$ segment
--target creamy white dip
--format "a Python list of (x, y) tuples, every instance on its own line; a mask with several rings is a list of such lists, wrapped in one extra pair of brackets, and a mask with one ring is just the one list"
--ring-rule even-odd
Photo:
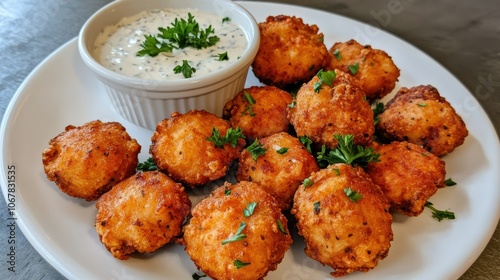
[[(115, 25), (106, 27), (98, 36), (94, 45), (94, 58), (104, 66), (118, 73), (129, 76), (146, 79), (161, 80), (185, 79), (181, 73), (175, 74), (173, 69), (178, 65), (182, 65), (183, 60), (187, 60), (190, 66), (196, 69), (191, 77), (196, 77), (216, 71), (233, 63), (242, 56), (248, 45), (244, 32), (236, 23), (230, 20), (223, 22), (223, 16), (208, 13), (193, 9), (158, 9), (156, 10), (144, 11), (134, 16), (125, 18)], [(137, 52), (142, 49), (141, 45), (147, 35), (157, 35), (159, 27), (168, 28), (176, 19), (188, 19), (189, 12), (199, 24), (200, 30), (204, 30), (211, 25), (214, 30), (214, 35), (220, 38), (220, 41), (213, 46), (199, 50), (191, 47), (187, 47), (183, 49), (175, 49), (170, 53), (163, 52), (155, 57), (147, 56), (137, 56)], [(219, 61), (219, 54), (227, 52), (228, 60)]]

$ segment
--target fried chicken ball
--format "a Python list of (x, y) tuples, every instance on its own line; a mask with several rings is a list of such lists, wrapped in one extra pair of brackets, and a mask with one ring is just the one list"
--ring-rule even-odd
[(292, 103), (293, 99), (289, 93), (274, 86), (252, 86), (241, 91), (231, 100), (225, 104), (223, 112), (223, 117), (228, 120), (233, 128), (240, 127), (245, 135), (248, 142), (252, 142), (255, 138), (262, 138), (280, 132), (288, 132), (290, 128), (290, 124), (287, 117), (287, 107)]
[(295, 192), (304, 179), (308, 177), (311, 173), (319, 170), (319, 167), (314, 157), (308, 152), (306, 148), (298, 139), (285, 132), (282, 132), (257, 140), (267, 152), (263, 155), (254, 160), (251, 153), (246, 149), (242, 151), (238, 165), (236, 175), (236, 179), (240, 181), (251, 181), (258, 184), (274, 197), (283, 210), (289, 209)]
[(67, 195), (91, 201), (98, 199), (102, 194), (108, 191), (116, 184), (122, 180), (134, 174), (136, 168), (141, 147), (136, 140), (131, 138), (122, 125), (116, 122), (103, 122), (96, 120), (78, 126), (68, 125), (65, 130), (49, 141), (49, 147), (42, 152), (42, 161), (47, 178), (52, 181)]
[(180, 183), (176, 183), (164, 174), (158, 171), (149, 171), (147, 172), (140, 172), (119, 183), (99, 199), (96, 204), (97, 212), (95, 223), (95, 228), (101, 241), (109, 252), (117, 259), (127, 260), (132, 252), (150, 253), (171, 242), (182, 233), (182, 225), (191, 208), (191, 203), (188, 196)]
[(378, 262), (387, 256), (393, 236), (392, 226), (392, 217), (389, 212), (390, 204), (380, 189), (360, 167), (355, 167), (345, 164), (334, 164), (311, 175), (306, 183), (299, 187), (294, 197), (294, 204), (291, 212), (297, 220), (298, 233), (304, 238), (306, 255), (324, 265), (330, 266), (335, 270), (330, 274), (335, 277), (344, 276), (355, 271), (367, 271), (374, 268)]
[(440, 157), (451, 152), (457, 147), (462, 145), (468, 133), (466, 126), (462, 119), (448, 101), (442, 97), (436, 88), (430, 85), (421, 85), (416, 87), (406, 88), (401, 88), (394, 97), (386, 104), (384, 112), (379, 115), (379, 121), (377, 125), (377, 132), (384, 138), (390, 141), (405, 141), (422, 146), (430, 152)]
[(409, 216), (419, 216), (423, 211), (427, 200), (436, 193), (438, 189), (445, 186), (445, 162), (439, 158), (418, 145), (406, 142), (393, 142), (389, 144), (383, 144), (376, 146), (375, 151), (380, 154), (379, 161), (368, 163), (365, 170), (376, 184), (379, 185), (384, 193), (388, 198), (391, 204), (391, 211), (399, 211), (403, 214)]
[(287, 219), (282, 213), (275, 199), (256, 184), (251, 182), (240, 182), (236, 184), (226, 183), (216, 189), (206, 198), (200, 201), (192, 210), (192, 216), (188, 224), (184, 228), (184, 238), (185, 250), (198, 268), (213, 279), (230, 279), (249, 280), (262, 279), (271, 271), (275, 270), (292, 243), (292, 239), (287, 227)]
[(364, 46), (352, 39), (345, 42), (336, 42), (329, 50), (331, 58), (327, 69), (338, 69), (351, 75), (354, 81), (360, 85), (369, 100), (381, 99), (393, 90), (400, 74), (400, 70), (394, 63), (391, 57), (385, 51), (377, 49), (373, 49), (369, 44)]
[(225, 175), (233, 160), (237, 159), (241, 150), (245, 144), (245, 140), (241, 138), (237, 139), (237, 144), (233, 147), (231, 143), (226, 143), (219, 147), (207, 139), (212, 136), (213, 130), (216, 129), (222, 138), (230, 127), (228, 122), (213, 114), (203, 110), (192, 110), (184, 114), (174, 112), (169, 119), (165, 119), (159, 122), (155, 131), (152, 137), (152, 143), (150, 147), (150, 152), (159, 169), (165, 172), (173, 179), (190, 187), (194, 187), (206, 184)]
[(267, 17), (265, 22), (259, 22), (260, 36), (260, 45), (259, 50), (252, 64), (252, 69), (255, 76), (263, 83), (267, 85), (272, 85), (287, 90), (310, 80), (318, 71), (326, 66), (329, 60), (329, 56), (328, 51), (323, 41), (324, 35), (320, 33), (317, 25), (311, 25), (304, 23), (302, 19), (294, 16), (280, 15)]
[(353, 84), (349, 75), (338, 70), (335, 70), (336, 76), (331, 87), (326, 84), (322, 84), (321, 89), (316, 92), (315, 87), (320, 81), (319, 76), (314, 76), (308, 83), (303, 85), (297, 92), (295, 106), (292, 108), (288, 108), (288, 117), (298, 136), (308, 136), (313, 142), (326, 145), (329, 149), (334, 149), (338, 143), (334, 136), (336, 134), (343, 135), (350, 134), (354, 135), (354, 142), (358, 145), (368, 145), (371, 141), (375, 129), (374, 122), (374, 115), (369, 103), (364, 99), (364, 93), (357, 85)]

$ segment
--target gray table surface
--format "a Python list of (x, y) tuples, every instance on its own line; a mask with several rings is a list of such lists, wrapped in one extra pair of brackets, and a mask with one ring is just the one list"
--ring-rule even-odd
[[(500, 9), (496, 0), (481, 0), (475, 1), (457, 0), (312, 0), (294, 0), (290, 1), (273, 1), (311, 7), (344, 15), (374, 25), (398, 36), (419, 48), (434, 58), (452, 73), (467, 87), (487, 113), (492, 121), (497, 132), (500, 132)], [(0, 115), (3, 116), (7, 106), (19, 86), (34, 67), (58, 47), (76, 36), (84, 21), (95, 11), (110, 1), (106, 0), (0, 0)], [(7, 244), (8, 234), (7, 226), (0, 226), (0, 279), (65, 279), (40, 256), (18, 229), (16, 236), (16, 252), (17, 258), (16, 273), (7, 271)], [(500, 227), (497, 227), (492, 238), (484, 251), (460, 279), (500, 279)], [(8, 212), (5, 202), (0, 199), (0, 220), (7, 221)]]

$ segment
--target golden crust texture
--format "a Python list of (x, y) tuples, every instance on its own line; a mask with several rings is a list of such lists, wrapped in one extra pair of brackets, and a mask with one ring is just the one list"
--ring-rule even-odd
[(42, 152), (42, 161), (47, 178), (52, 181), (65, 193), (71, 196), (91, 201), (98, 199), (102, 194), (110, 190), (112, 186), (135, 173), (135, 169), (138, 163), (138, 157), (141, 147), (136, 140), (131, 138), (122, 125), (116, 122), (102, 122), (96, 119), (81, 126), (68, 125), (64, 131), (49, 141), (49, 147)]
[(344, 135), (349, 134), (354, 135), (354, 142), (358, 145), (367, 145), (370, 143), (375, 130), (374, 121), (374, 115), (369, 103), (365, 100), (363, 91), (357, 85), (353, 84), (351, 78), (345, 73), (335, 70), (336, 77), (331, 88), (327, 85), (323, 84), (318, 93), (314, 91), (315, 84), (319, 82), (319, 78), (315, 75), (308, 83), (303, 85), (297, 93), (296, 98), (295, 107), (288, 109), (288, 117), (298, 136), (308, 136), (314, 143), (324, 144), (329, 148), (334, 149), (338, 143), (334, 136), (336, 134)]
[(233, 128), (237, 127), (241, 128), (248, 142), (253, 142), (254, 139), (261, 138), (280, 132), (288, 132), (290, 128), (290, 124), (287, 118), (287, 107), (293, 100), (292, 96), (287, 92), (276, 87), (272, 86), (252, 86), (241, 91), (231, 100), (226, 103), (223, 112), (223, 117), (228, 120)]
[(420, 146), (411, 143), (403, 142), (391, 142), (393, 143), (378, 145), (375, 150), (380, 154), (379, 162), (372, 162), (368, 164), (365, 170), (376, 184), (379, 185), (384, 193), (388, 198), (391, 204), (391, 211), (399, 211), (403, 214), (409, 216), (418, 216), (423, 212), (426, 201), (440, 189), (445, 186), (445, 162)]
[(422, 146), (430, 152), (440, 157), (451, 152), (457, 147), (462, 145), (468, 133), (466, 126), (462, 119), (456, 112), (449, 102), (443, 97), (441, 97), (437, 89), (430, 85), (421, 85), (410, 88), (401, 88), (394, 97), (387, 104), (384, 112), (379, 115), (379, 121), (377, 125), (377, 132), (384, 138), (391, 141), (405, 141)]
[[(275, 270), (293, 241), (287, 227), (287, 219), (282, 213), (274, 198), (253, 182), (240, 182), (236, 184), (227, 183), (216, 189), (206, 198), (200, 201), (192, 210), (192, 217), (189, 222), (184, 228), (184, 238), (185, 250), (198, 268), (213, 279), (237, 279), (242, 280), (249, 279), (263, 279), (269, 271)], [(238, 230), (243, 227), (240, 234), (245, 234), (243, 238), (232, 242), (223, 241), (233, 238)], [(256, 203), (253, 212), (244, 214), (246, 210), (251, 203)], [(245, 263), (238, 269), (238, 262)]]
[(176, 183), (164, 174), (157, 171), (140, 172), (114, 186), (112, 190), (102, 196), (96, 203), (97, 213), (95, 223), (95, 228), (101, 241), (115, 258), (126, 260), (132, 252), (151, 253), (168, 243), (173, 242), (182, 232), (182, 225), (191, 208), (191, 203), (181, 184)]
[(319, 32), (319, 28), (315, 25), (311, 25), (304, 23), (302, 19), (294, 16), (279, 15), (267, 17), (266, 21), (259, 24), (261, 38), (259, 50), (252, 64), (252, 69), (255, 76), (263, 83), (267, 85), (273, 85), (283, 89), (288, 89), (306, 82), (328, 63), (328, 51), (323, 41), (323, 34)]
[[(283, 210), (290, 209), (295, 191), (310, 174), (319, 170), (318, 166), (315, 159), (298, 139), (284, 132), (281, 132), (258, 140), (266, 150), (265, 154), (254, 160), (251, 155), (247, 150), (243, 150), (241, 154), (236, 175), (237, 180), (242, 181), (251, 181), (256, 183), (273, 196)], [(288, 150), (283, 152), (283, 148)]]
[[(330, 266), (335, 270), (330, 274), (335, 277), (340, 277), (356, 271), (367, 271), (374, 268), (378, 262), (387, 256), (393, 236), (392, 226), (392, 217), (389, 211), (390, 205), (380, 189), (360, 167), (354, 167), (344, 164), (334, 164), (313, 174), (309, 177), (313, 185), (308, 186), (300, 186), (295, 194), (293, 207), (291, 213), (295, 216), (299, 234), (304, 237), (306, 255), (324, 265)], [(346, 187), (362, 196), (357, 202), (351, 200), (345, 193)]]
[[(345, 42), (337, 42), (329, 49), (330, 57), (329, 69), (337, 69), (349, 74), (352, 76), (354, 81), (360, 85), (369, 100), (380, 99), (392, 91), (400, 75), (400, 70), (394, 63), (391, 57), (383, 50), (375, 49), (368, 45), (363, 46), (356, 41), (352, 39)], [(348, 68), (357, 65), (357, 72), (354, 73)]]
[(233, 160), (238, 158), (241, 150), (245, 144), (244, 139), (239, 139), (237, 147), (233, 147), (228, 143), (221, 147), (216, 147), (213, 142), (207, 140), (212, 134), (213, 127), (218, 128), (220, 135), (224, 136), (230, 127), (229, 123), (221, 118), (204, 110), (193, 110), (184, 114), (176, 113), (172, 113), (171, 118), (160, 121), (151, 139), (150, 152), (159, 169), (167, 173), (171, 178), (188, 186), (194, 187), (206, 184), (225, 175)]

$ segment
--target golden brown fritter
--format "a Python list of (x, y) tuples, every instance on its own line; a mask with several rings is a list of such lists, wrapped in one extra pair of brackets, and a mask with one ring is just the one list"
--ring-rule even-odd
[(229, 123), (221, 118), (204, 110), (193, 110), (183, 114), (174, 112), (169, 119), (165, 119), (160, 121), (152, 137), (152, 143), (150, 147), (150, 152), (159, 169), (166, 172), (171, 178), (188, 186), (194, 187), (206, 184), (225, 175), (233, 160), (237, 159), (241, 150), (245, 144), (244, 139), (239, 139), (235, 147), (228, 143), (224, 144), (222, 147), (218, 147), (212, 142), (207, 140), (212, 134), (214, 127), (218, 130), (223, 137), (230, 127)]
[(401, 88), (394, 97), (386, 105), (385, 111), (379, 115), (379, 121), (377, 125), (377, 132), (384, 138), (391, 141), (407, 141), (422, 146), (429, 151), (439, 157), (451, 152), (457, 147), (462, 145), (468, 133), (466, 126), (462, 119), (447, 100), (440, 95), (437, 89), (430, 85), (421, 85), (410, 88)]
[(289, 209), (295, 192), (297, 188), (311, 173), (320, 170), (315, 159), (298, 139), (284, 132), (280, 132), (258, 140), (266, 150), (265, 154), (254, 160), (250, 152), (245, 149), (241, 154), (236, 175), (237, 180), (242, 181), (251, 181), (261, 186), (276, 199), (278, 203), (283, 210)]
[(97, 199), (119, 182), (135, 173), (135, 169), (138, 163), (138, 157), (141, 147), (136, 140), (131, 138), (122, 125), (116, 122), (103, 122), (96, 120), (78, 126), (68, 125), (64, 131), (49, 141), (49, 147), (42, 152), (42, 160), (47, 178), (52, 181), (65, 193), (71, 196), (91, 201)]
[[(236, 184), (227, 183), (216, 189), (206, 198), (200, 201), (192, 210), (192, 217), (189, 222), (184, 228), (184, 238), (185, 250), (198, 268), (208, 276), (214, 279), (237, 279), (241, 280), (250, 279), (262, 279), (270, 271), (275, 270), (293, 241), (287, 227), (287, 219), (282, 213), (274, 198), (254, 183), (248, 182), (240, 182)], [(250, 212), (251, 205), (255, 206)]]
[(325, 144), (328, 148), (333, 149), (338, 145), (337, 141), (334, 137), (335, 134), (345, 135), (350, 134), (354, 135), (354, 142), (358, 145), (368, 145), (371, 141), (375, 129), (374, 124), (374, 115), (369, 103), (365, 100), (363, 91), (357, 85), (353, 84), (348, 74), (335, 69), (336, 77), (331, 87), (323, 83), (319, 92), (314, 92), (315, 84), (320, 81), (318, 76), (314, 76), (309, 82), (301, 87), (296, 96), (295, 106), (292, 108), (288, 108), (288, 117), (298, 136), (308, 136), (314, 143)]
[(375, 148), (376, 152), (380, 154), (379, 162), (370, 162), (365, 169), (375, 184), (379, 185), (384, 193), (388, 198), (391, 204), (391, 211), (401, 211), (402, 214), (409, 216), (418, 216), (423, 212), (426, 201), (440, 188), (445, 187), (445, 162), (439, 158), (418, 145), (406, 142), (391, 142), (393, 143), (379, 145)]
[(191, 208), (191, 203), (181, 184), (176, 183), (164, 174), (158, 171), (150, 171), (146, 172), (140, 172), (116, 185), (96, 202), (97, 213), (95, 223), (95, 228), (101, 241), (115, 258), (126, 260), (132, 252), (150, 253), (155, 251), (166, 244), (174, 241), (182, 233), (182, 225)]
[(380, 99), (392, 91), (400, 75), (400, 71), (391, 58), (384, 50), (374, 49), (369, 45), (364, 46), (352, 39), (345, 42), (337, 42), (329, 49), (330, 57), (330, 62), (327, 69), (338, 69), (351, 75), (354, 81), (360, 85), (369, 100)]
[[(330, 274), (335, 277), (340, 277), (356, 271), (367, 271), (374, 268), (378, 262), (387, 256), (393, 236), (392, 226), (392, 217), (389, 211), (390, 204), (380, 189), (360, 167), (355, 167), (345, 164), (334, 164), (311, 175), (308, 182), (298, 188), (294, 198), (292, 213), (297, 218), (297, 226), (299, 234), (304, 237), (306, 255), (324, 265), (330, 266), (335, 270)], [(357, 194), (361, 196), (357, 201), (350, 200)], [(350, 197), (346, 194), (349, 190), (354, 192)]]
[(248, 142), (252, 142), (256, 138), (262, 138), (280, 132), (288, 132), (290, 128), (290, 124), (287, 118), (287, 107), (292, 103), (293, 99), (289, 93), (274, 86), (252, 86), (241, 91), (231, 100), (226, 103), (223, 112), (223, 117), (228, 120), (233, 128), (237, 127), (241, 128)]
[(324, 37), (317, 26), (304, 23), (302, 19), (294, 16), (280, 15), (267, 17), (265, 22), (259, 22), (260, 36), (260, 45), (259, 50), (252, 65), (252, 69), (255, 76), (263, 83), (267, 85), (273, 85), (283, 89), (289, 89), (308, 81), (321, 69), (329, 63), (329, 56), (328, 51), (323, 41)]

